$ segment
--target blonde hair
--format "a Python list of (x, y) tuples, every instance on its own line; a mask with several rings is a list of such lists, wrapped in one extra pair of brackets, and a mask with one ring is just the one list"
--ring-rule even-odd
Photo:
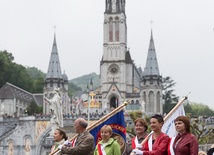
[(106, 131), (110, 133), (111, 136), (112, 134), (112, 129), (110, 125), (104, 125), (100, 130), (100, 132)]
[(207, 155), (207, 153), (203, 151), (199, 151), (198, 154), (199, 155)]

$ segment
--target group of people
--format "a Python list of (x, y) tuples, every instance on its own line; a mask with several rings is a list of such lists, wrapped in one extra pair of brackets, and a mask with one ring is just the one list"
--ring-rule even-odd
[[(151, 117), (150, 122), (150, 128), (152, 131), (149, 135), (147, 132), (148, 126), (145, 120), (141, 118), (135, 119), (135, 129), (136, 135), (127, 145), (126, 150), (124, 154), (129, 155), (191, 155), (198, 155), (198, 142), (195, 136), (191, 134), (190, 127), (190, 121), (188, 117), (184, 116), (179, 116), (174, 120), (175, 128), (178, 133), (176, 137), (171, 138), (161, 131), (162, 127), (164, 123), (164, 118), (160, 115), (156, 114)], [(54, 136), (55, 141), (57, 142), (55, 146), (52, 147), (52, 153), (55, 149), (60, 150), (60, 154), (79, 155), (121, 155), (122, 153), (120, 147), (116, 139), (111, 138), (112, 134), (112, 129), (110, 125), (104, 125), (100, 131), (102, 140), (94, 147), (94, 139), (92, 135), (86, 130), (87, 126), (87, 121), (82, 118), (78, 118), (74, 123), (74, 128), (78, 136), (72, 141), (68, 141), (65, 131), (62, 129), (56, 129)], [(64, 142), (61, 140), (64, 139)]]
[[(152, 116), (150, 120), (150, 127), (152, 131), (147, 137), (141, 135), (146, 135), (146, 131), (147, 127), (146, 122), (142, 119), (137, 119), (135, 122), (136, 138), (135, 136), (132, 140), (132, 148), (128, 150), (127, 149), (127, 154), (132, 153), (130, 154), (145, 155), (198, 155), (198, 142), (196, 138), (190, 131), (190, 122), (189, 118), (185, 116), (181, 116), (177, 117), (174, 121), (175, 125), (175, 128), (178, 133), (176, 137), (170, 138), (170, 137), (161, 131), (162, 127), (164, 123), (164, 119), (161, 115), (155, 114), (157, 115)], [(143, 140), (146, 138), (145, 142)]]
[(74, 121), (74, 130), (76, 131), (77, 135), (75, 139), (71, 141), (67, 140), (67, 137), (64, 129), (59, 128), (55, 130), (54, 137), (56, 144), (52, 147), (51, 152), (56, 152), (56, 150), (60, 150), (59, 153), (55, 154), (56, 155), (66, 154), (73, 155), (121, 155), (120, 146), (116, 140), (112, 138), (111, 139), (112, 133), (112, 129), (110, 125), (105, 125), (101, 128), (100, 132), (102, 140), (96, 145), (95, 150), (94, 147), (94, 137), (86, 130), (87, 126), (88, 125), (86, 120), (82, 118), (78, 118), (78, 119)]

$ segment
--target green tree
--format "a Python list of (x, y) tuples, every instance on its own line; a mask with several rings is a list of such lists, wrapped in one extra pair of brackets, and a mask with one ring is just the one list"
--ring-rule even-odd
[(34, 80), (33, 88), (34, 88), (32, 93), (42, 93), (43, 92), (44, 84), (44, 78), (40, 76), (39, 78), (38, 76), (36, 80)]
[(0, 88), (6, 83), (9, 78), (11, 74), (12, 66), (14, 58), (10, 52), (9, 54), (6, 50), (4, 51), (0, 51)]
[(7, 82), (9, 82), (27, 91), (34, 93), (34, 92), (38, 93), (42, 93), (43, 92), (44, 82), (44, 78), (45, 74), (41, 72), (41, 71), (34, 67), (28, 68), (26, 68), (23, 66), (14, 62), (14, 58), (12, 54), (7, 52), (8, 51), (0, 51), (0, 88)]
[(129, 112), (129, 114), (130, 118), (134, 121), (133, 122), (138, 118), (142, 118), (142, 114), (143, 116), (142, 111), (132, 111), (134, 112)]
[(167, 113), (176, 105), (174, 104), (178, 102), (178, 98), (180, 98), (174, 94), (174, 89), (172, 88), (176, 85), (176, 81), (175, 83), (171, 78), (171, 77), (168, 76), (162, 79), (163, 91), (163, 101), (164, 99), (163, 112), (165, 113)]
[(8, 81), (23, 89), (28, 91), (31, 92), (33, 91), (33, 79), (27, 74), (26, 69), (24, 66), (14, 63), (13, 64), (13, 68), (10, 79)]
[(41, 93), (43, 92), (44, 84), (45, 74), (40, 70), (35, 67), (27, 67), (26, 69), (27, 73), (33, 80), (33, 88), (32, 93)]
[(95, 88), (99, 86), (100, 84), (100, 80), (99, 75), (98, 75), (95, 73), (90, 73), (92, 74), (84, 75), (83, 76), (70, 80), (69, 79), (69, 83), (71, 82), (81, 88), (81, 90), (85, 91), (87, 89), (87, 85), (89, 85), (91, 81), (91, 78), (93, 83), (93, 88)]
[(45, 73), (42, 72), (42, 71), (35, 67), (27, 67), (26, 70), (28, 74), (31, 78), (35, 80), (39, 77), (41, 77), (45, 78)]
[(186, 103), (185, 105), (184, 103), (184, 108), (187, 115), (191, 117), (206, 116), (214, 116), (214, 111), (207, 106), (207, 105), (200, 103)]
[(82, 89), (73, 83), (71, 81), (68, 85), (68, 94), (71, 98), (74, 94), (74, 93), (78, 91), (82, 91)]
[(27, 111), (28, 115), (32, 115), (36, 113), (39, 114), (37, 113), (42, 113), (43, 109), (42, 107), (38, 106), (35, 102), (31, 102), (27, 109)]

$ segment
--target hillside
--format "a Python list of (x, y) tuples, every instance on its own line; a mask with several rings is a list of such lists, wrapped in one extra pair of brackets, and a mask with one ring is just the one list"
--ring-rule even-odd
[(76, 85), (82, 89), (82, 91), (85, 91), (87, 88), (87, 83), (89, 87), (91, 80), (92, 79), (93, 84), (93, 88), (97, 88), (100, 84), (100, 80), (99, 75), (95, 74), (97, 73), (92, 73), (90, 74), (81, 76), (77, 78), (75, 78), (71, 80), (69, 80), (69, 83), (71, 83), (71, 82)]

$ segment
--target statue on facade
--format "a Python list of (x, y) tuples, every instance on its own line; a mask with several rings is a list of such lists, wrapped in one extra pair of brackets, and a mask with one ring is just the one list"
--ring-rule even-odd
[(44, 98), (49, 104), (49, 110), (51, 115), (51, 119), (50, 119), (52, 127), (52, 132), (54, 132), (56, 128), (63, 127), (63, 122), (62, 105), (62, 100), (60, 96), (59, 89), (60, 88), (54, 88), (53, 91), (53, 97), (51, 99), (45, 98)]

